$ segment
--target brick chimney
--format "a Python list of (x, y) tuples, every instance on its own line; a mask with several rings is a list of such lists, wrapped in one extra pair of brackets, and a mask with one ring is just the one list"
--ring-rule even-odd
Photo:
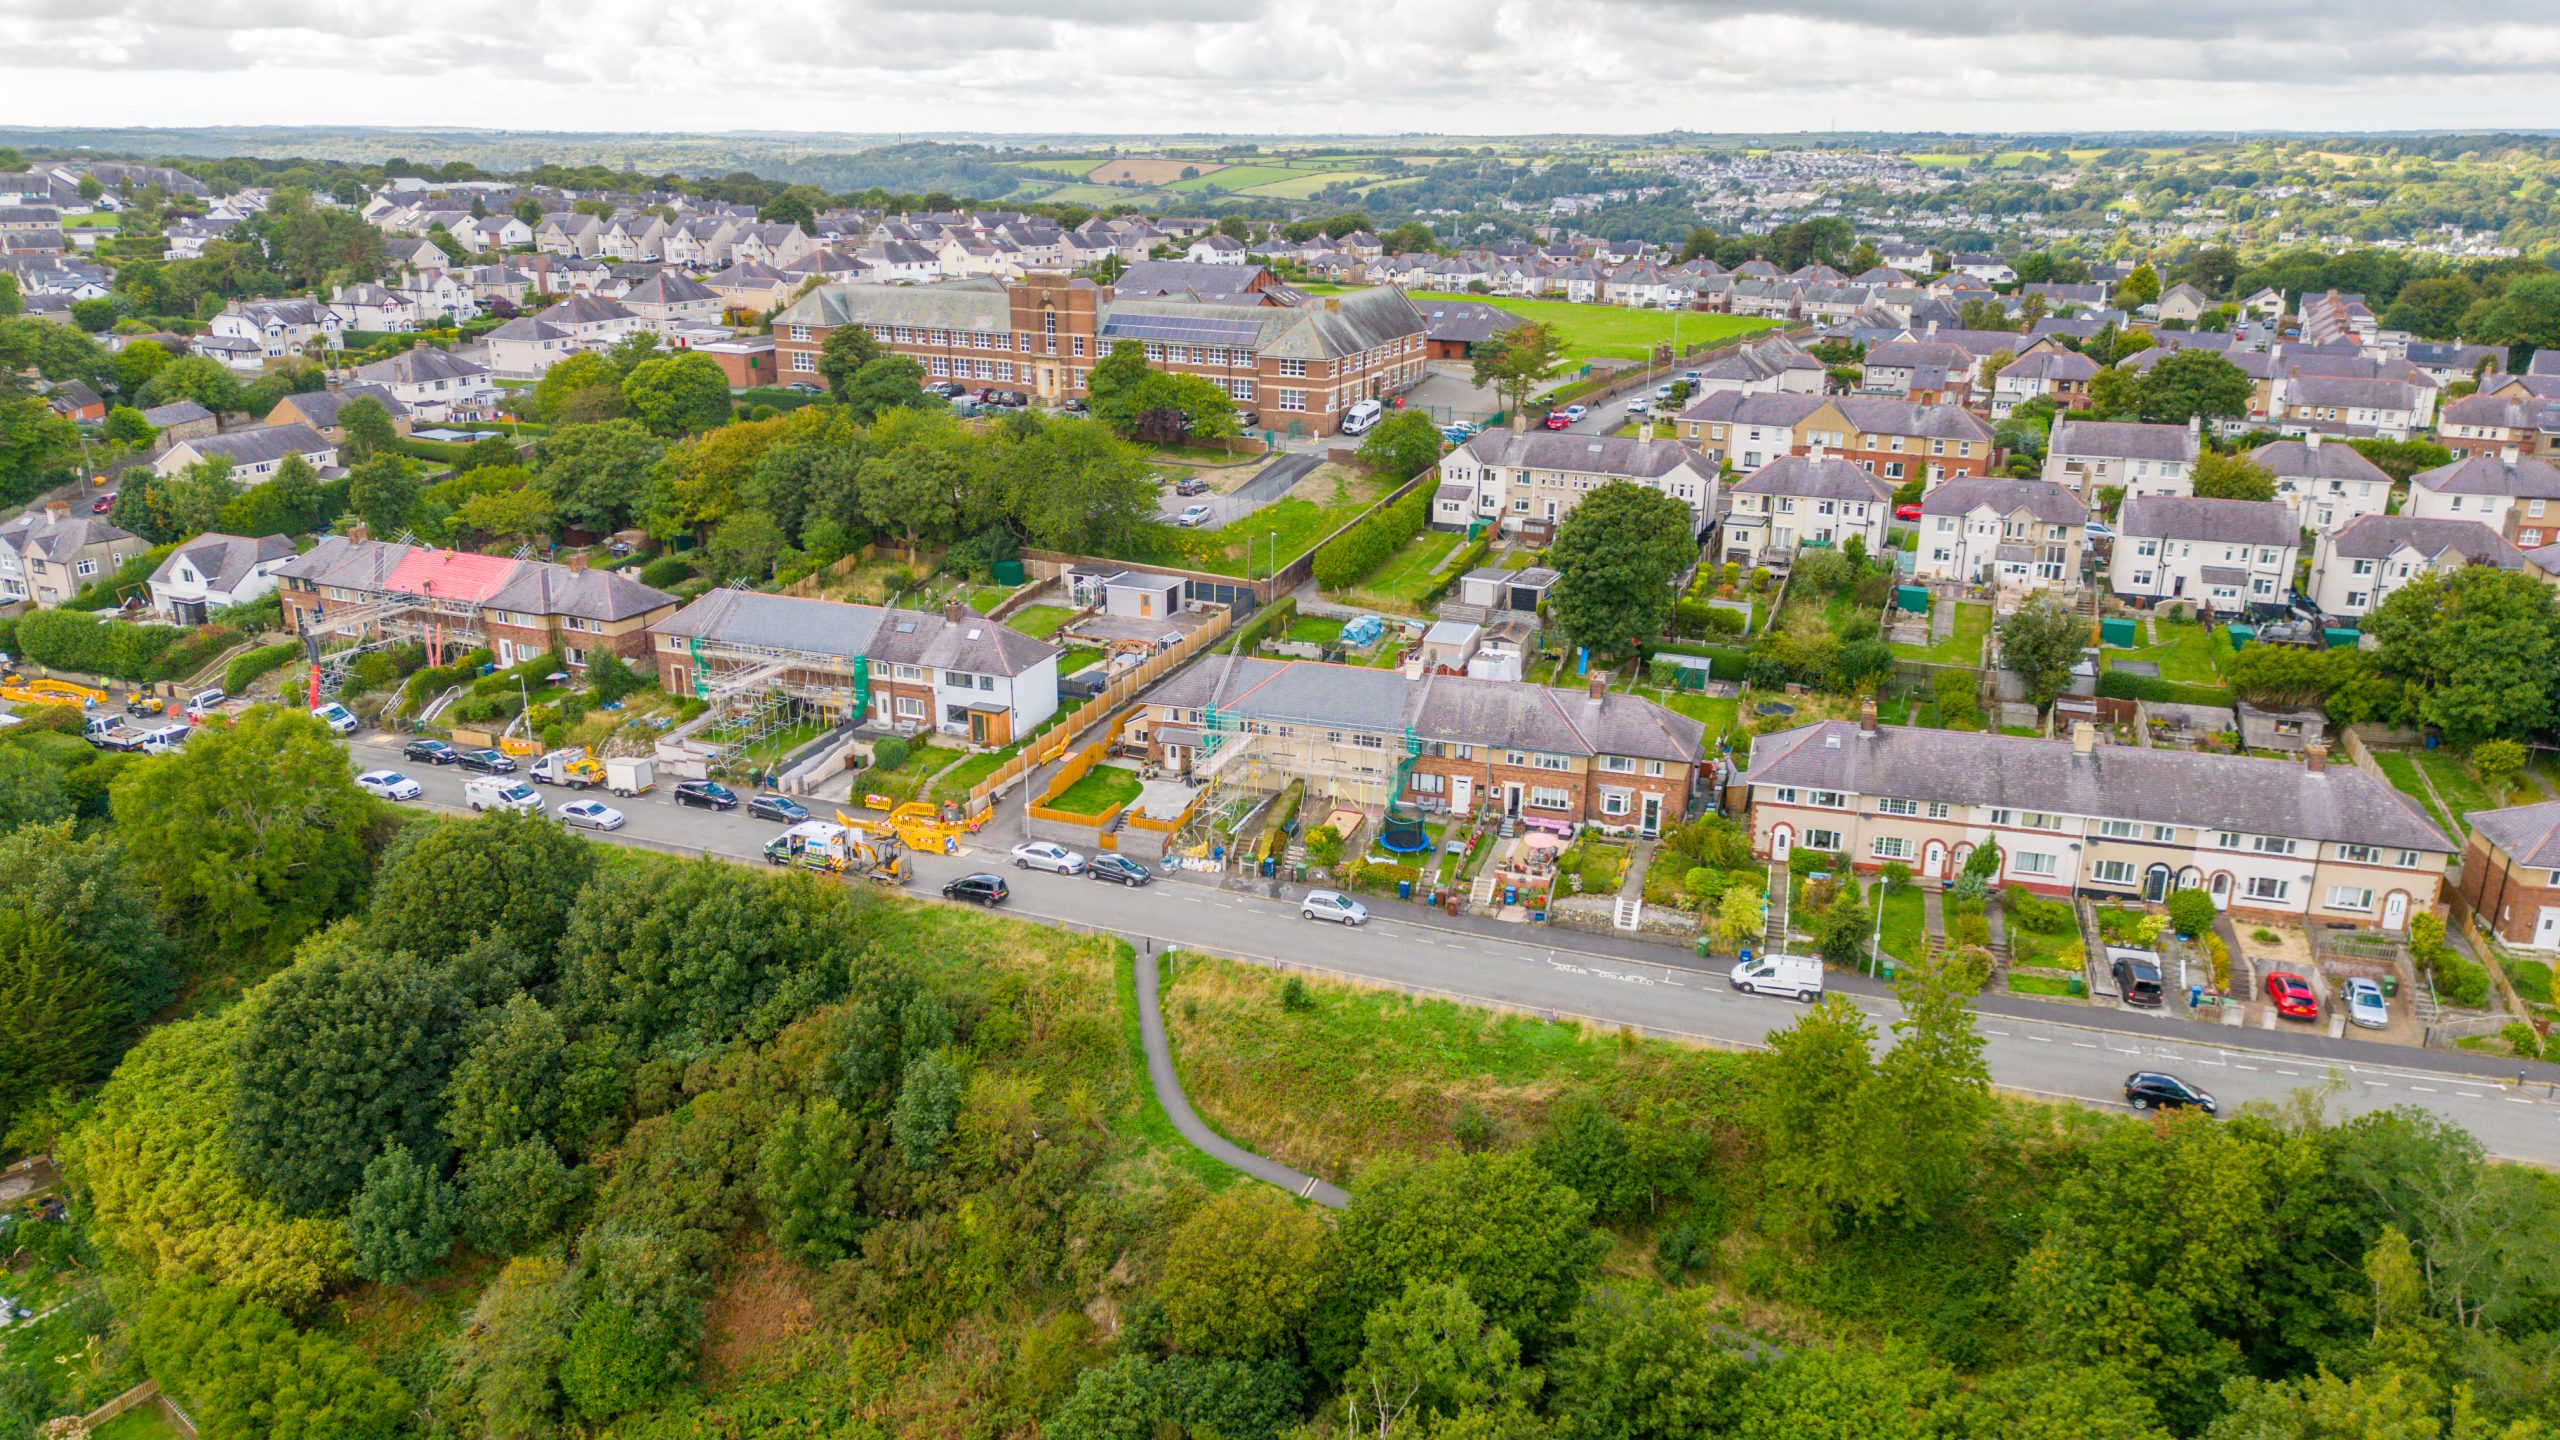
[(66, 500), (54, 500), (46, 503), (43, 508), (46, 515), (54, 521), (62, 521), (68, 518), (70, 511), (70, 503)]
[(1877, 733), (1878, 723), (1878, 713), (1874, 700), (1870, 698), (1862, 702), (1859, 713), (1858, 725), (1861, 736), (1872, 737)]
[(946, 601), (942, 608), (942, 614), (946, 620), (955, 623), (962, 621), (968, 612), (962, 599), (955, 595)]
[(2519, 450), (2517, 446), (2511, 444), (2502, 447), (2499, 453), (2502, 463), (2506, 466), (2512, 468), (2519, 460)]
[(2329, 749), (2325, 743), (2314, 742), (2306, 747), (2304, 753), (2306, 769), (2313, 774), (2324, 774), (2328, 765)]
[(345, 534), (346, 539), (353, 544), (363, 544), (369, 540), (369, 528), (361, 519), (351, 522)]
[(1589, 697), (1596, 702), (1604, 698), (1608, 692), (1610, 678), (1607, 672), (1593, 672), (1589, 677)]
[(2074, 721), (2071, 734), (2071, 742), (2075, 757), (2087, 757), (2093, 754), (2096, 741), (2096, 733), (2094, 725), (2086, 721)]
[(589, 557), (584, 551), (578, 551), (571, 554), (568, 559), (567, 564), (572, 573), (584, 573), (589, 567)]

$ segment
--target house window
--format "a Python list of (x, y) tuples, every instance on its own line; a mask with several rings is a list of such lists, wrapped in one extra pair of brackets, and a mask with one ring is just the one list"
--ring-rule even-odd
[(2290, 855), (2296, 852), (2296, 842), (2285, 837), (2257, 836), (2254, 840), (2253, 847), (2257, 853), (2276, 855)]
[(1603, 769), (1617, 773), (1633, 773), (1636, 765), (1631, 758), (1619, 756), (1603, 756), (1600, 761)]
[(1877, 805), (1878, 813), (1899, 816), (1911, 816), (1917, 813), (1917, 802), (1906, 799), (1888, 797), (1879, 800)]
[(2381, 854), (2377, 847), (2354, 844), (2342, 844), (2339, 848), (2339, 859), (2346, 861), (2360, 863), (2378, 863)]
[(2127, 839), (2138, 838), (2141, 828), (2137, 823), (2109, 820), (2100, 822), (2097, 833), (2106, 838)]
[(2246, 881), (2244, 893), (2247, 899), (2280, 903), (2285, 901), (2289, 893), (2289, 882), (2275, 877), (2255, 876)]
[(1889, 860), (1908, 860), (1912, 854), (1911, 842), (1907, 837), (1889, 835), (1875, 837), (1870, 850), (1875, 858)]
[(1949, 818), (1952, 809), (1946, 802), (1930, 802), (1926, 808), (1927, 819), (1943, 820)]
[[(1792, 804), (1797, 802), (1798, 796), (1797, 790), (1791, 787), (1780, 787), (1774, 792), (1773, 799), (1774, 803)], [(2560, 886), (2560, 880), (2555, 880), (2555, 886)]]
[(1290, 390), (1284, 389), (1275, 392), (1274, 409), (1284, 412), (1305, 412), (1307, 408), (1307, 392), (1300, 390)]
[(2363, 913), (2373, 910), (2374, 892), (2369, 888), (2346, 885), (2334, 885), (2328, 891), (2327, 904), (2329, 909)]
[(1614, 816), (1623, 816), (1629, 812), (1631, 801), (1631, 793), (1620, 790), (1603, 790), (1602, 795), (1602, 810), (1605, 815)]
[(1840, 848), (1841, 838), (1839, 832), (1832, 830), (1809, 829), (1804, 834), (1801, 842), (1803, 846), (1820, 851), (1836, 851)]
[(792, 354), (792, 370), (796, 373), (815, 373), (817, 369), (816, 356), (808, 352), (800, 351)]
[(1815, 790), (1808, 793), (1807, 799), (1809, 804), (1829, 808), (1845, 808), (1845, 796), (1840, 792)]
[(2011, 867), (2013, 873), (2029, 875), (2050, 876), (2056, 872), (2056, 857), (2049, 853), (2020, 851), (2015, 854)]
[(1572, 808), (1572, 794), (1567, 790), (1543, 787), (1533, 787), (1529, 793), (1529, 804), (1534, 808), (1557, 810), (1568, 810)]
[(98, 563), (92, 559), (84, 559), (77, 562), (75, 569), (77, 574), (84, 577), (92, 575), (98, 570)]
[(2130, 886), (2134, 881), (2135, 871), (2132, 862), (2120, 860), (2105, 860), (2094, 863), (2092, 872), (2094, 881), (2101, 884)]

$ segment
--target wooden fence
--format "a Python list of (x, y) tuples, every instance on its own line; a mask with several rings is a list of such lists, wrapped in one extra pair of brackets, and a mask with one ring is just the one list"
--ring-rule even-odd
[(1232, 611), (1211, 611), (1209, 623), (1185, 634), (1182, 639), (1112, 680), (1103, 690), (1054, 729), (1026, 743), (1015, 756), (971, 789), (964, 806), (973, 816), (992, 806), (994, 797), (1031, 772), (1064, 756), (1075, 738), (1107, 718), (1155, 680), (1214, 644), (1232, 625)]

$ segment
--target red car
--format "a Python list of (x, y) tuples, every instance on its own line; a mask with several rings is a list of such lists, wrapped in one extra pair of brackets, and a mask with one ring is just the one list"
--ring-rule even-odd
[(111, 512), (118, 498), (118, 492), (110, 491), (100, 496), (92, 503), (92, 514), (103, 515)]
[(2320, 1009), (2318, 997), (2307, 981), (2296, 973), (2278, 971), (2267, 975), (2266, 986), (2268, 997), (2280, 1015), (2294, 1019), (2317, 1020)]
[(1563, 431), (1569, 427), (1570, 421), (1560, 412), (1547, 414), (1543, 422), (1544, 428), (1550, 431)]
[(1910, 521), (1915, 521), (1921, 518), (1923, 508), (1917, 503), (1910, 503), (1899, 506), (1895, 513), (1898, 519)]

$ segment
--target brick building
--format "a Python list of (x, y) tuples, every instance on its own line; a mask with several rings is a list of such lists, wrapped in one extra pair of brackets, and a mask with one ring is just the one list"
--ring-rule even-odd
[(1737, 470), (1751, 472), (1784, 455), (1805, 456), (1817, 448), (1899, 485), (1924, 474), (1931, 481), (1988, 474), (1995, 450), (1992, 426), (1971, 411), (1958, 406), (1921, 404), (1883, 396), (1833, 396), (1729, 390), (1709, 393), (1683, 412), (1678, 421), (1681, 437), (1714, 464), (1730, 461)]
[(501, 667), (557, 650), (570, 666), (581, 668), (599, 648), (635, 659), (647, 653), (647, 626), (677, 610), (675, 598), (619, 573), (587, 569), (581, 560), (564, 565), (333, 535), (275, 573), (288, 633), (414, 639), (452, 655), (471, 648), (488, 647)]
[(1362, 400), (1397, 394), (1424, 378), (1427, 323), (1401, 291), (1381, 289), (1320, 298), (1297, 306), (1204, 303), (1184, 298), (1116, 299), (1111, 288), (1063, 275), (1035, 274), (1019, 280), (971, 279), (924, 287), (857, 283), (824, 286), (776, 315), (773, 330), (781, 381), (816, 383), (824, 338), (841, 324), (865, 324), (886, 351), (917, 360), (931, 380), (1023, 390), (1050, 404), (1082, 396), (1091, 367), (1120, 340), (1141, 344), (1152, 367), (1207, 378), (1274, 429), (1301, 426), (1316, 434), (1336, 431), (1344, 412)]
[(2463, 818), (2472, 828), (2457, 880), (2457, 893), (2483, 925), (2508, 944), (2542, 950), (2560, 950), (2560, 801), (2465, 813)]

